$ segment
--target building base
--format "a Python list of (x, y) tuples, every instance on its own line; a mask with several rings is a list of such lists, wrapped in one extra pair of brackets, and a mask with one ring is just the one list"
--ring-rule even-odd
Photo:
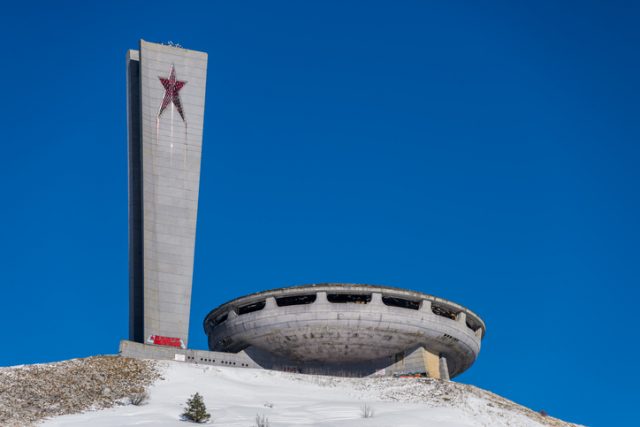
[(382, 360), (356, 366), (352, 365), (339, 365), (299, 364), (273, 357), (250, 348), (236, 353), (232, 353), (184, 349), (166, 346), (144, 344), (126, 340), (121, 340), (119, 351), (120, 356), (141, 359), (168, 360), (204, 365), (222, 366), (242, 368), (267, 369), (299, 373), (353, 377), (419, 375), (438, 379), (449, 380), (446, 358), (433, 354), (421, 347), (396, 355), (384, 365)]

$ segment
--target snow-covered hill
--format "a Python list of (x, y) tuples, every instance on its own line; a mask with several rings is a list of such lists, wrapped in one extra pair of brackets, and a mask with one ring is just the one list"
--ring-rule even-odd
[[(49, 418), (44, 422), (44, 426), (182, 426), (193, 425), (180, 420), (185, 401), (196, 391), (201, 394), (212, 417), (211, 426), (245, 427), (255, 426), (256, 414), (268, 417), (271, 427), (300, 426), (314, 426), (429, 427), (574, 426), (550, 417), (546, 417), (493, 394), (474, 387), (457, 383), (426, 379), (380, 378), (355, 379), (292, 374), (272, 371), (191, 365), (178, 362), (148, 362), (159, 370), (162, 377), (149, 387), (149, 400), (144, 406), (129, 405), (122, 391), (115, 385), (108, 391), (122, 396), (112, 401), (117, 405), (110, 408), (89, 410), (83, 413)], [(362, 418), (362, 408), (365, 403), (375, 410), (372, 418)], [(7, 369), (0, 371), (0, 385), (7, 377)], [(94, 407), (102, 407), (105, 403), (95, 403)], [(101, 389), (99, 385), (87, 389)]]

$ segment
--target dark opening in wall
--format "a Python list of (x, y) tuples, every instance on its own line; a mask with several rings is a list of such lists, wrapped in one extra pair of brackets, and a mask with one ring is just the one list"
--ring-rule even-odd
[(388, 306), (400, 307), (403, 308), (417, 310), (420, 308), (420, 302), (418, 301), (409, 300), (401, 298), (383, 296), (382, 299), (383, 303)]
[(231, 337), (226, 337), (222, 339), (221, 339), (216, 343), (218, 347), (221, 346), (226, 348), (227, 347), (232, 344), (233, 341)]
[(227, 320), (228, 316), (228, 313), (225, 314), (217, 318), (212, 322), (212, 326), (214, 327), (222, 323)]
[(316, 295), (314, 293), (309, 295), (299, 295), (291, 296), (276, 298), (277, 307), (278, 306), (282, 307), (285, 306), (300, 305), (309, 304), (313, 303), (316, 299)]
[(237, 311), (238, 315), (248, 314), (249, 313), (261, 310), (265, 307), (265, 301), (261, 301), (259, 302), (253, 303), (238, 307)]
[(443, 341), (450, 342), (457, 342), (460, 341), (456, 338), (448, 334), (444, 334), (442, 337)]
[(467, 317), (466, 322), (467, 327), (475, 332), (481, 327), (481, 326), (472, 320)]
[(371, 302), (371, 294), (327, 294), (327, 300), (332, 303), (356, 303), (365, 304)]
[(455, 320), (456, 318), (456, 313), (455, 313), (451, 310), (443, 306), (433, 303), (432, 304), (432, 312), (437, 315)]

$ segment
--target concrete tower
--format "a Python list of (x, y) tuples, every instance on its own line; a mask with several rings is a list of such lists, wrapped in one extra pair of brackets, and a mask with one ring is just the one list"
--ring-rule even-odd
[(127, 52), (127, 96), (129, 175), (129, 202), (130, 340), (138, 342), (183, 347), (187, 347), (196, 228), (207, 61), (207, 53), (141, 41), (138, 49)]

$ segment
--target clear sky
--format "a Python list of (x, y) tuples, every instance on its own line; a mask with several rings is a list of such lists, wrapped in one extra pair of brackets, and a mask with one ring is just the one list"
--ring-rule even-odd
[(53, 361), (115, 351), (128, 332), (127, 169), (125, 89), (125, 53), (142, 38), (158, 42), (172, 41), (209, 54), (209, 64), (190, 340), (192, 348), (207, 347), (201, 323), (208, 311), (233, 297), (263, 289), (306, 283), (337, 281), (383, 284), (414, 289), (457, 301), (483, 316), (489, 328), (477, 364), (458, 378), (552, 415), (595, 426), (625, 426), (637, 423), (640, 272), (640, 54), (640, 9), (636, 1), (543, 2), (302, 1), (116, 2), (9, 2), (0, 13), (2, 97), (0, 116), (2, 129), (0, 283), (2, 289), (0, 365)]

